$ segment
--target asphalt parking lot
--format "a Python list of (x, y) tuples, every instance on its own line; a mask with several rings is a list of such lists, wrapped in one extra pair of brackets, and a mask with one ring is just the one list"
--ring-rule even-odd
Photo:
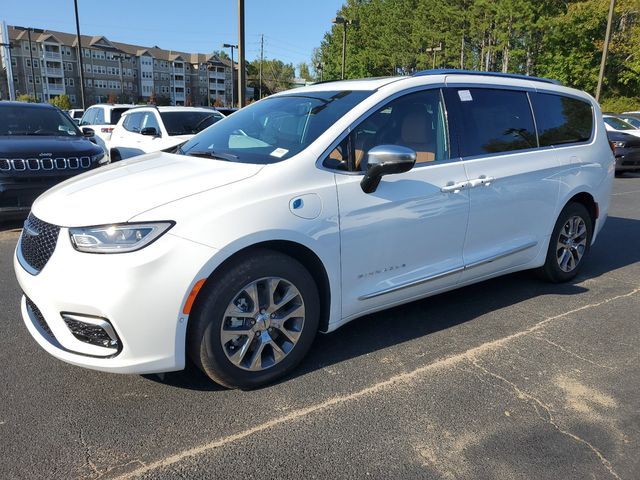
[(616, 179), (610, 218), (578, 280), (568, 285), (547, 285), (525, 271), (360, 319), (329, 335), (319, 336), (307, 360), (290, 378), (273, 386), (250, 392), (220, 390), (195, 369), (166, 375), (164, 382), (155, 376), (123, 376), (95, 372), (67, 365), (47, 355), (30, 337), (19, 316), (20, 291), (13, 275), (12, 255), (19, 232), (15, 223), (0, 228), (0, 479), (137, 478), (433, 478), (640, 479), (640, 239), (640, 175)]

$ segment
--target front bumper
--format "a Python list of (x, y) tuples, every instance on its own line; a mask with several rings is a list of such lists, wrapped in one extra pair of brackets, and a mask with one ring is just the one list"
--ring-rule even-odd
[[(157, 241), (137, 252), (117, 254), (90, 254), (74, 251), (69, 238), (68, 229), (61, 228), (55, 251), (43, 269), (36, 275), (29, 274), (21, 265), (17, 256), (19, 245), (14, 256), (14, 267), (18, 281), (25, 295), (36, 305), (52, 335), (48, 334), (27, 304), (26, 297), (22, 298), (22, 316), (28, 330), (40, 346), (56, 358), (72, 364), (97, 370), (118, 373), (154, 373), (184, 369), (185, 362), (185, 341), (188, 316), (182, 313), (182, 308), (201, 268), (215, 253), (215, 249), (167, 233)], [(103, 318), (110, 322), (121, 342), (120, 351), (115, 355), (100, 347), (83, 342), (74, 337), (61, 316), (62, 312)]]
[(57, 184), (69, 177), (47, 177), (43, 178), (0, 178), (0, 218), (28, 213), (35, 199), (47, 190)]
[(640, 149), (636, 148), (634, 149), (628, 149), (624, 150), (621, 154), (616, 154), (616, 162), (615, 171), (618, 172), (636, 171), (640, 171)]

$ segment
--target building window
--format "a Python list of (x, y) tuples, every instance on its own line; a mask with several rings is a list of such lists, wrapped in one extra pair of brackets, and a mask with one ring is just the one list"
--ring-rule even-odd
[(67, 79), (69, 80), (69, 86), (74, 86), (74, 79), (72, 78)]
[(33, 62), (34, 68), (39, 68), (39, 63), (38, 59), (34, 59)]
[(74, 94), (70, 95), (70, 100), (72, 104), (75, 104), (76, 100), (76, 95), (72, 95)]
[(41, 82), (41, 78), (38, 76), (35, 77), (35, 82), (36, 84), (40, 84)]
[(24, 60), (25, 64), (25, 67), (30, 68), (31, 66), (31, 62), (29, 58), (25, 58)]
[(33, 84), (34, 80), (33, 81), (33, 77), (32, 75), (28, 75), (28, 82), (29, 84)]
[(12, 56), (11, 61), (12, 66), (17, 67), (17, 60), (14, 56), (13, 58)]

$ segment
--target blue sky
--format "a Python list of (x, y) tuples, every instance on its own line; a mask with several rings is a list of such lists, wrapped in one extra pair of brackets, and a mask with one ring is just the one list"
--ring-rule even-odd
[[(82, 34), (93, 35), (104, 35), (112, 40), (181, 51), (205, 53), (220, 49), (223, 43), (237, 43), (237, 0), (181, 0), (177, 1), (119, 0), (78, 0)], [(310, 59), (313, 48), (318, 46), (343, 0), (245, 0), (246, 24), (247, 59), (251, 60), (259, 56), (260, 34), (265, 34), (265, 57), (276, 58), (295, 65)], [(70, 32), (75, 32), (73, 0), (2, 0), (0, 19), (11, 25), (28, 26)], [(180, 12), (178, 6), (184, 6), (184, 13)]]

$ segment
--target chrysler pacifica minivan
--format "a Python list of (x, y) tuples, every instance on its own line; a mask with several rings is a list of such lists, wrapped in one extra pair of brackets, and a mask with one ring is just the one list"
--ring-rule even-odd
[(426, 71), (407, 77), (328, 82), (276, 94), (242, 109), (208, 128), (173, 151), (148, 154), (78, 176), (49, 190), (35, 202), (15, 252), (15, 271), (23, 291), (22, 316), (32, 336), (50, 354), (69, 363), (108, 372), (147, 373), (183, 370), (188, 357), (214, 381), (228, 387), (253, 388), (275, 380), (293, 369), (311, 348), (316, 332), (329, 332), (360, 316), (515, 271), (533, 269), (553, 283), (571, 280), (578, 273), (606, 220), (615, 164), (598, 103), (589, 95), (545, 79), (455, 71)]

